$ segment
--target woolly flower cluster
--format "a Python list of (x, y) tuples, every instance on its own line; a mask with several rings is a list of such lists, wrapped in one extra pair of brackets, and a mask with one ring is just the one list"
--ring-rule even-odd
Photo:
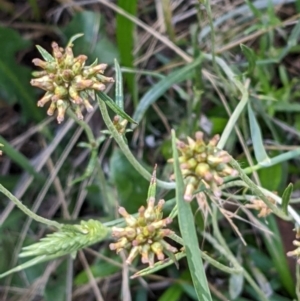
[(126, 210), (122, 207), (119, 208), (119, 212), (125, 219), (127, 226), (123, 228), (115, 227), (112, 228), (112, 236), (119, 240), (115, 243), (110, 243), (110, 249), (119, 252), (124, 249), (130, 250), (126, 261), (129, 265), (140, 253), (142, 263), (148, 263), (150, 267), (154, 265), (155, 255), (157, 256), (158, 260), (162, 261), (165, 257), (164, 253), (172, 252), (173, 253), (177, 252), (177, 249), (173, 247), (163, 240), (164, 237), (170, 235), (172, 232), (168, 229), (163, 229), (173, 221), (169, 218), (162, 219), (162, 211), (164, 200), (160, 200), (156, 206), (154, 197), (150, 197), (148, 200), (148, 205), (146, 209), (143, 205), (140, 209), (137, 218), (134, 217), (126, 212)]
[(38, 58), (33, 59), (33, 63), (44, 70), (33, 72), (34, 79), (31, 80), (31, 85), (38, 87), (46, 91), (45, 95), (38, 101), (37, 105), (43, 107), (46, 103), (50, 102), (50, 106), (47, 112), (51, 117), (57, 109), (57, 120), (60, 124), (64, 119), (65, 113), (68, 107), (72, 109), (79, 119), (83, 119), (81, 108), (82, 104), (89, 113), (93, 108), (88, 99), (92, 96), (93, 90), (103, 91), (106, 88), (104, 83), (114, 82), (114, 78), (102, 76), (107, 66), (106, 64), (93, 64), (89, 66), (84, 66), (88, 56), (80, 55), (75, 58), (72, 49), (72, 45), (68, 45), (65, 49), (59, 47), (57, 43), (53, 41), (52, 46), (53, 52), (53, 58), (49, 53), (46, 62)]
[[(203, 139), (203, 133), (199, 131), (195, 135), (195, 140), (187, 136), (187, 143), (181, 141), (177, 141), (177, 147), (181, 154), (179, 157), (180, 167), (185, 181), (186, 187), (184, 197), (185, 201), (191, 201), (193, 197), (194, 192), (198, 189), (201, 182), (205, 184), (206, 188), (211, 189), (215, 196), (220, 197), (221, 192), (218, 186), (223, 185), (223, 177), (231, 175), (234, 176), (238, 174), (237, 171), (229, 166), (230, 157), (226, 151), (216, 149), (216, 146), (220, 137), (216, 135), (206, 144)], [(171, 158), (169, 162), (174, 161)], [(174, 178), (174, 174), (170, 177)]]

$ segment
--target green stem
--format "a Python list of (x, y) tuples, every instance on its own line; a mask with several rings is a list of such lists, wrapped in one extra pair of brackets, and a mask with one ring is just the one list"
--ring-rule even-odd
[(265, 195), (261, 190), (244, 172), (237, 161), (235, 161), (231, 156), (230, 164), (234, 169), (238, 171), (241, 178), (249, 187), (257, 197), (263, 201), (268, 207), (272, 209), (273, 213), (284, 220), (290, 221), (292, 217), (287, 216), (284, 212), (274, 205)]
[(31, 218), (38, 222), (45, 224), (48, 226), (52, 226), (58, 228), (56, 229), (60, 229), (63, 225), (57, 222), (50, 220), (49, 220), (38, 215), (33, 212), (28, 208), (19, 200), (7, 190), (4, 186), (0, 184), (0, 191), (6, 196), (21, 210), (27, 215)]
[[(211, 264), (211, 265), (224, 272), (230, 274), (237, 274), (242, 272), (242, 269), (233, 267), (233, 268), (225, 266), (202, 251), (201, 254), (202, 259), (206, 261)], [(174, 233), (171, 233), (168, 237), (176, 242), (181, 245), (184, 246), (184, 242), (183, 239)]]
[(217, 239), (223, 248), (223, 252), (227, 252), (224, 254), (232, 263), (235, 268), (243, 270), (242, 271), (244, 276), (248, 282), (260, 297), (261, 301), (268, 301), (268, 299), (260, 288), (252, 278), (248, 272), (242, 267), (229, 248), (225, 240), (222, 235), (218, 226), (218, 218), (217, 216), (218, 210), (216, 206), (215, 205), (213, 209), (212, 224), (214, 232), (214, 233)]
[(79, 120), (72, 110), (69, 109), (67, 112), (70, 117), (79, 125), (83, 128), (87, 136), (89, 142), (91, 146), (91, 147), (95, 147), (96, 144), (94, 135), (90, 127), (85, 121), (81, 120)]
[(253, 166), (245, 168), (243, 171), (247, 174), (251, 173), (260, 169), (263, 168), (269, 167), (294, 158), (298, 157), (300, 154), (300, 148), (297, 148), (297, 149), (290, 151), (284, 153), (275, 157), (271, 158), (270, 159), (268, 163), (263, 163), (265, 164), (259, 163)]
[[(150, 181), (151, 179), (151, 175), (136, 159), (131, 152), (128, 146), (121, 135), (118, 132), (112, 122), (108, 113), (106, 105), (104, 101), (97, 95), (97, 98), (100, 110), (101, 113), (104, 121), (110, 133), (119, 146), (125, 156), (135, 169), (146, 179)], [(167, 182), (159, 180), (157, 180), (157, 185), (161, 187), (161, 188), (170, 189), (174, 189), (176, 186), (176, 184), (171, 182)]]

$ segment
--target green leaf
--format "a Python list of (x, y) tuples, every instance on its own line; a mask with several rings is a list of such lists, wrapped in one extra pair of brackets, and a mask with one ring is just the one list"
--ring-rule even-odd
[(123, 84), (122, 73), (119, 65), (117, 60), (115, 58), (114, 62), (116, 75), (115, 80), (115, 100), (116, 104), (120, 109), (124, 111), (124, 105), (123, 88)]
[(253, 111), (249, 102), (248, 103), (248, 115), (250, 127), (251, 137), (254, 149), (255, 157), (258, 163), (262, 165), (265, 164), (269, 164), (270, 160), (265, 150), (262, 137), (260, 128), (257, 121)]
[(149, 107), (160, 97), (174, 84), (185, 80), (192, 77), (195, 74), (192, 72), (201, 62), (203, 58), (199, 57), (189, 64), (184, 67), (174, 71), (157, 83), (150, 89), (146, 93), (142, 98), (135, 111), (133, 118), (138, 124), (142, 120), (143, 116)]
[[(130, 20), (124, 16), (119, 13), (116, 18), (116, 35), (117, 43), (120, 54), (120, 59), (121, 65), (130, 68), (134, 68), (134, 59), (133, 52), (134, 48), (135, 30), (135, 24)], [(118, 0), (118, 6), (124, 10), (131, 15), (136, 16), (137, 12), (137, 6), (138, 0)], [(123, 75), (133, 97), (135, 103), (137, 103), (137, 87), (135, 79), (135, 74), (130, 74), (128, 73)]]
[(293, 185), (291, 182), (284, 191), (282, 197), (282, 209), (286, 215), (287, 213), (288, 215), (288, 210), (287, 210), (289, 203), (291, 195), (293, 191)]
[(96, 92), (98, 97), (105, 102), (107, 106), (108, 106), (118, 115), (130, 122), (136, 124), (136, 121), (134, 120), (121, 109), (109, 96), (104, 93), (100, 91), (98, 91)]
[(128, 212), (136, 212), (138, 208), (142, 205), (144, 205), (147, 198), (147, 193), (149, 182), (141, 177), (140, 175), (132, 166), (120, 150), (115, 149), (111, 157), (110, 162), (110, 174), (111, 180), (114, 186), (117, 190), (120, 201), (120, 204), (126, 208)]
[(160, 297), (158, 300), (159, 301), (180, 301), (183, 291), (182, 287), (178, 284), (177, 285), (176, 283), (172, 285), (166, 290), (164, 292)]
[(271, 191), (275, 191), (279, 189), (281, 184), (284, 177), (284, 171), (283, 173), (284, 168), (283, 164), (276, 164), (272, 166), (269, 166), (271, 167), (261, 169), (257, 171), (259, 176), (260, 181), (262, 186), (263, 187)]
[(191, 208), (189, 203), (183, 200), (184, 190), (184, 183), (182, 177), (178, 159), (178, 154), (176, 146), (176, 138), (175, 133), (176, 132), (172, 131), (172, 146), (174, 162), (174, 166), (176, 182), (176, 198), (178, 209), (178, 213), (179, 225), (184, 244), (189, 267), (196, 293), (198, 297), (199, 301), (212, 301), (210, 292), (201, 257), (201, 251), (199, 248), (198, 238), (196, 232), (194, 223), (194, 219)]
[(36, 47), (46, 62), (54, 62), (55, 60), (53, 56), (46, 50), (42, 47), (38, 45), (36, 45)]
[(229, 291), (230, 299), (233, 300), (237, 298), (241, 293), (243, 289), (244, 281), (244, 277), (243, 273), (240, 273), (236, 274), (231, 274), (229, 280)]
[(36, 106), (34, 88), (29, 83), (31, 76), (31, 70), (28, 68), (17, 63), (15, 56), (18, 51), (26, 49), (30, 46), (30, 42), (22, 39), (18, 32), (12, 29), (0, 27), (0, 41), (4, 41), (0, 53), (0, 98), (4, 100), (11, 105), (18, 103), (21, 105), (23, 116), (28, 119), (38, 121), (42, 119), (42, 113)]
[(277, 224), (275, 217), (270, 214), (267, 218), (267, 224), (269, 229), (271, 230), (272, 234), (265, 233), (263, 232), (264, 241), (266, 245), (268, 251), (272, 259), (273, 264), (276, 272), (282, 283), (284, 288), (288, 291), (291, 296), (295, 296), (295, 283), (292, 278), (287, 261), (286, 255), (283, 246), (284, 246)]
[(71, 46), (75, 45), (72, 43), (77, 39), (85, 35), (83, 33), (79, 33), (77, 34), (76, 34), (69, 39), (69, 41), (67, 45)]
[(3, 152), (4, 151), (5, 152), (5, 156), (9, 157), (10, 159), (21, 167), (30, 174), (35, 177), (36, 181), (37, 179), (40, 184), (40, 182), (43, 177), (35, 171), (34, 167), (32, 166), (30, 162), (25, 156), (10, 145), (8, 141), (6, 141), (1, 135), (0, 138), (0, 143), (4, 144)]
[(111, 26), (104, 23), (104, 19), (100, 14), (96, 12), (88, 11), (85, 10), (76, 14), (68, 25), (62, 29), (63, 34), (64, 34), (67, 41), (79, 33), (84, 33), (83, 37), (80, 41), (80, 43), (75, 43), (73, 49), (75, 54), (84, 54), (89, 57), (88, 61), (92, 63), (96, 56), (100, 63), (112, 64), (114, 59), (118, 57), (118, 50), (107, 37), (106, 32), (106, 26)]
[(246, 58), (248, 62), (248, 71), (247, 69), (248, 74), (252, 74), (255, 68), (256, 64), (256, 56), (253, 50), (245, 45), (243, 44), (240, 45), (242, 51)]

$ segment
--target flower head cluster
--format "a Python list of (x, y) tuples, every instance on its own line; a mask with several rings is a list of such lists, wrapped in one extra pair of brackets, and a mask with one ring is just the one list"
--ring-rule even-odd
[[(0, 143), (0, 148), (4, 146), (3, 145), (3, 144)], [(0, 149), (0, 155), (2, 155), (2, 150)]]
[(68, 45), (65, 49), (59, 47), (57, 43), (53, 41), (52, 46), (53, 52), (53, 58), (49, 53), (45, 62), (38, 58), (33, 59), (33, 63), (37, 66), (42, 68), (42, 71), (33, 72), (34, 79), (31, 80), (31, 85), (38, 87), (46, 91), (45, 95), (38, 101), (37, 105), (43, 107), (46, 103), (50, 102), (50, 106), (47, 112), (51, 117), (57, 109), (57, 119), (58, 123), (62, 123), (67, 108), (71, 107), (79, 119), (83, 119), (81, 108), (82, 104), (89, 113), (93, 108), (89, 101), (89, 98), (93, 90), (103, 91), (105, 88), (105, 83), (114, 82), (114, 78), (102, 76), (107, 66), (106, 64), (93, 64), (90, 66), (84, 66), (88, 56), (80, 55), (75, 58), (72, 49), (72, 45)]
[(125, 133), (127, 124), (129, 122), (125, 119), (123, 119), (119, 116), (117, 115), (115, 116), (114, 116), (113, 120), (113, 124), (118, 132), (118, 133), (123, 134)]
[[(253, 198), (253, 199), (250, 200), (251, 204), (246, 204), (245, 207), (250, 209), (254, 209), (259, 211), (258, 217), (265, 217), (269, 215), (272, 211), (272, 209), (268, 207), (268, 205), (264, 202), (262, 200)], [(276, 201), (270, 197), (268, 197), (269, 201), (273, 204), (275, 205), (276, 203)]]
[[(196, 132), (195, 136), (195, 140), (187, 136), (187, 143), (180, 141), (177, 142), (177, 147), (181, 154), (179, 157), (180, 166), (186, 185), (184, 198), (187, 202), (192, 200), (194, 191), (197, 190), (201, 182), (217, 196), (220, 196), (221, 192), (218, 186), (223, 185), (223, 177), (230, 175), (237, 175), (237, 171), (229, 166), (230, 157), (226, 151), (218, 150), (216, 146), (219, 140), (219, 135), (214, 136), (208, 143), (203, 142), (203, 132)], [(173, 161), (173, 158), (168, 161)]]
[[(124, 249), (129, 250), (129, 255), (126, 261), (129, 264), (140, 254), (143, 263), (148, 263), (150, 267), (154, 265), (155, 256), (156, 254), (158, 260), (163, 260), (165, 257), (164, 253), (172, 252), (173, 253), (177, 252), (177, 249), (166, 242), (163, 238), (171, 234), (171, 230), (164, 228), (172, 222), (171, 218), (162, 219), (162, 209), (165, 201), (161, 199), (155, 207), (155, 199), (153, 195), (150, 195), (147, 202), (147, 209), (143, 205), (139, 210), (138, 215), (136, 218), (128, 213), (123, 207), (119, 207), (119, 212), (124, 218), (127, 226), (123, 228), (117, 227), (112, 227), (112, 236), (116, 238), (118, 242), (110, 244), (110, 249), (119, 252)], [(156, 180), (154, 175), (149, 190), (155, 194), (155, 189), (153, 189)]]

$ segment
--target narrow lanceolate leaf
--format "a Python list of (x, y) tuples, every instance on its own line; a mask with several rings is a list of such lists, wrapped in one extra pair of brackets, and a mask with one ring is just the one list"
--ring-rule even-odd
[(253, 111), (249, 102), (248, 103), (248, 115), (250, 127), (251, 137), (253, 145), (255, 156), (256, 159), (259, 164), (269, 164), (270, 160), (265, 150), (262, 137), (260, 128)]
[(202, 58), (200, 56), (191, 63), (186, 66), (175, 71), (171, 73), (163, 79), (156, 84), (150, 89), (147, 92), (142, 98), (136, 109), (135, 114), (134, 112), (133, 119), (138, 123), (140, 122), (148, 108), (164, 94), (172, 85), (176, 83), (181, 82), (193, 76), (193, 71), (201, 62)]
[(194, 217), (191, 209), (190, 204), (183, 199), (184, 191), (184, 184), (179, 164), (178, 158), (178, 154), (176, 146), (176, 138), (175, 133), (176, 132), (172, 131), (172, 146), (174, 162), (174, 167), (176, 183), (176, 198), (178, 209), (178, 213), (179, 225), (181, 233), (184, 243), (185, 250), (188, 261), (189, 268), (192, 278), (195, 290), (199, 301), (212, 301), (210, 292), (201, 257), (201, 251), (199, 248), (198, 238), (196, 233), (194, 221)]
[(282, 209), (286, 215), (287, 213), (288, 215), (288, 207), (291, 195), (293, 191), (293, 185), (291, 182), (284, 191), (282, 197)]
[(21, 153), (11, 146), (8, 141), (6, 141), (1, 135), (0, 137), (0, 143), (3, 143), (5, 146), (5, 156), (9, 157), (10, 159), (21, 167), (30, 174), (35, 177), (35, 179), (40, 181), (41, 179), (41, 175), (40, 175), (36, 172), (34, 168), (31, 164), (29, 160)]
[(250, 48), (243, 44), (240, 45), (242, 51), (246, 58), (248, 62), (248, 74), (250, 74), (254, 71), (256, 64), (256, 57), (254, 51)]
[(36, 47), (46, 62), (54, 62), (55, 60), (53, 56), (46, 50), (42, 47), (38, 45), (36, 45)]
[[(124, 16), (118, 13), (116, 20), (116, 32), (117, 44), (120, 55), (120, 59), (121, 65), (126, 67), (133, 68), (134, 66), (134, 54), (133, 56), (135, 33), (135, 24), (130, 20)], [(118, 6), (123, 9), (129, 14), (136, 17), (138, 0), (118, 0)], [(137, 101), (137, 87), (135, 78), (135, 74), (128, 74), (124, 74), (124, 78), (132, 95), (135, 105)]]
[(77, 34), (72, 36), (69, 40), (68, 45), (67, 43), (68, 46), (73, 45), (73, 42), (77, 39), (83, 36), (85, 34), (81, 33), (79, 33)]
[(110, 107), (116, 114), (130, 122), (136, 124), (137, 122), (124, 112), (109, 96), (102, 92), (98, 91), (97, 94), (98, 97), (106, 103), (106, 105)]
[(123, 84), (122, 73), (118, 62), (115, 58), (114, 62), (116, 75), (115, 76), (115, 102), (118, 107), (123, 110), (124, 110), (124, 105), (123, 88)]

